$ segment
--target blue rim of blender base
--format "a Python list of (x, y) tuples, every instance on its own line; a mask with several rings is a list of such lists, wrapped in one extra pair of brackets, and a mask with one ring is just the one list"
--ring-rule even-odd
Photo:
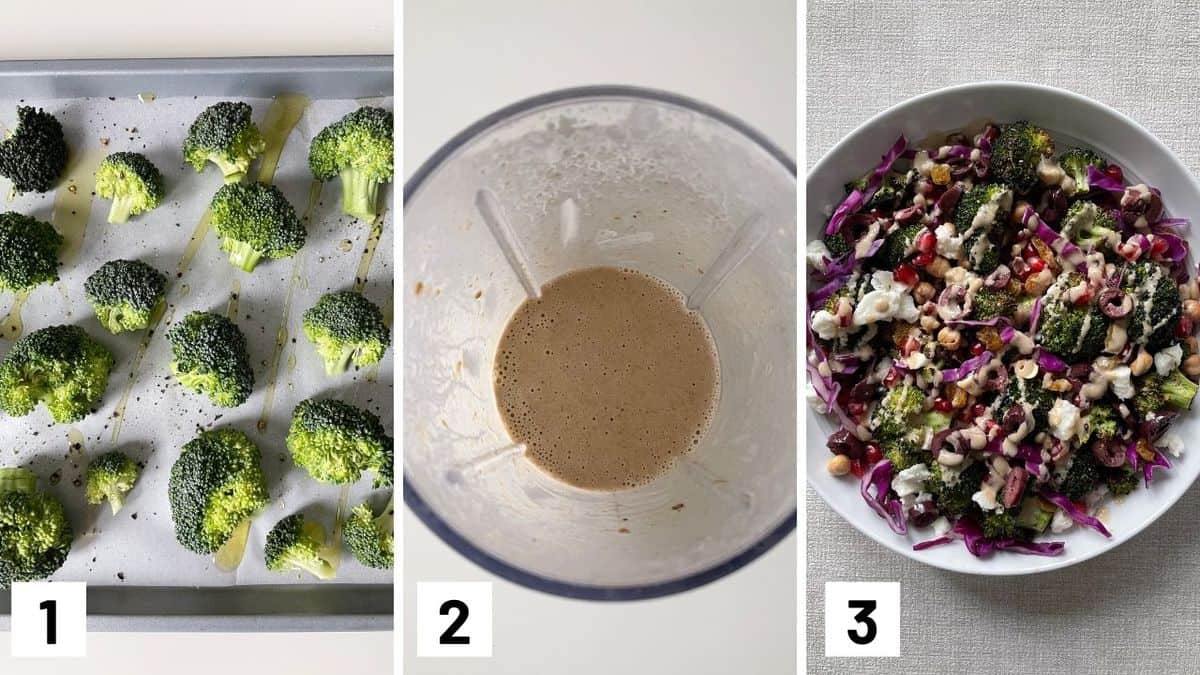
[[(405, 476), (403, 480), (404, 503), (423, 523), (459, 554), (497, 576), (534, 590), (575, 599), (606, 601), (625, 601), (655, 598), (691, 590), (721, 578), (745, 566), (766, 552), (795, 529), (797, 518), (796, 509), (758, 542), (724, 562), (676, 580), (633, 586), (598, 586), (564, 582), (524, 571), (484, 551), (461, 535), (431, 509)], [(596, 85), (557, 90), (522, 100), (494, 112), (468, 127), (442, 146), (405, 182), (403, 198), (405, 209), (410, 197), (448, 157), (485, 131), (500, 123), (537, 108), (564, 101), (603, 98), (619, 98), (649, 100), (684, 108), (711, 118), (747, 137), (783, 165), (792, 176), (796, 177), (796, 163), (763, 135), (739, 119), (700, 101), (661, 90), (619, 85)]]

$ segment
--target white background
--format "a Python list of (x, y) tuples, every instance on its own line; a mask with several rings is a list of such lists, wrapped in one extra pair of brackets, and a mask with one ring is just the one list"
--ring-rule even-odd
[[(666, 89), (705, 101), (745, 120), (794, 157), (796, 150), (795, 3), (790, 0), (612, 0), (593, 2), (408, 0), (404, 5), (404, 175), (409, 175), (443, 143), (480, 117), (517, 100), (556, 88), (597, 83), (633, 84)], [(406, 509), (404, 516), (404, 593), (406, 644), (414, 644), (413, 600), (416, 581), (494, 580), (494, 659), (418, 659), (413, 649), (405, 649), (405, 675), (570, 673), (574, 675), (663, 673), (771, 675), (796, 672), (796, 535), (792, 535), (747, 567), (713, 584), (676, 596), (634, 603), (604, 604), (561, 599), (501, 581), (451, 550)]]
[[(156, 0), (106, 0), (101, 3), (63, 0), (53, 3), (6, 3), (0, 34), (0, 59), (130, 57), (351, 54), (386, 54), (392, 52), (393, 16), (389, 0), (278, 1), (208, 0), (197, 3), (163, 3)], [(0, 635), (0, 673), (7, 675), (33, 675), (83, 672), (137, 675), (204, 675), (249, 672), (269, 658), (274, 671), (300, 674), (337, 672), (378, 675), (392, 672), (392, 633), (383, 632), (366, 634), (90, 634), (87, 661), (19, 661), (8, 657), (8, 634)]]

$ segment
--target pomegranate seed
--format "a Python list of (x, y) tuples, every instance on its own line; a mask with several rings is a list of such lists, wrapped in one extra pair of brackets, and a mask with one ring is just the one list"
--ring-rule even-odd
[(933, 232), (927, 231), (920, 235), (917, 240), (917, 250), (924, 253), (933, 252), (936, 248), (937, 239), (935, 234)]
[(1182, 317), (1179, 322), (1175, 331), (1176, 337), (1185, 338), (1191, 335), (1193, 331), (1193, 320), (1189, 317)]
[(970, 349), (971, 353), (975, 356), (981, 355), (985, 351), (985, 347), (982, 343), (978, 342), (972, 345)]
[(970, 411), (973, 417), (980, 417), (985, 414), (987, 409), (985, 405), (978, 403), (973, 405), (970, 409)]
[(1085, 306), (1091, 303), (1094, 294), (1092, 290), (1089, 288), (1076, 299), (1074, 303), (1077, 306)]
[(904, 264), (900, 264), (896, 269), (894, 273), (894, 279), (898, 282), (907, 286), (914, 286), (918, 283), (919, 277), (915, 268), (910, 265)]
[(931, 264), (935, 258), (935, 254), (932, 252), (921, 252), (913, 260), (916, 265), (921, 266), (925, 266)]
[(938, 397), (933, 404), (933, 408), (939, 412), (949, 412), (952, 408), (950, 401), (943, 397)]
[(1150, 250), (1152, 255), (1159, 256), (1167, 251), (1169, 246), (1165, 239), (1156, 237), (1151, 244)]
[(1022, 252), (1022, 257), (1027, 261), (1041, 258), (1037, 249), (1030, 243), (1025, 246)]
[(1123, 182), (1123, 170), (1117, 165), (1113, 164), (1109, 164), (1104, 171), (1105, 174), (1117, 181)]
[(852, 474), (857, 478), (861, 478), (865, 472), (865, 467), (862, 460), (855, 459), (851, 461), (850, 469)]
[(868, 444), (866, 455), (867, 465), (873, 465), (883, 459), (883, 455), (879, 447), (873, 444)]
[(1034, 257), (1028, 261), (1029, 272), (1034, 274), (1039, 273), (1046, 267), (1045, 262), (1039, 257)]
[(891, 368), (885, 377), (883, 383), (886, 388), (892, 388), (899, 378), (900, 374), (898, 370), (894, 368)]

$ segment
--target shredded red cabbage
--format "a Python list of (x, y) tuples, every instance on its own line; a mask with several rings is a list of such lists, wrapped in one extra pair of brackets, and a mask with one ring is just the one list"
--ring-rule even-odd
[(1126, 189), (1122, 182), (1113, 178), (1106, 173), (1093, 166), (1088, 166), (1087, 179), (1090, 186), (1102, 189), (1111, 192), (1123, 194)]
[(1066, 371), (1068, 367), (1067, 364), (1055, 355), (1045, 350), (1039, 349), (1037, 360), (1038, 365), (1044, 370), (1054, 373), (1060, 373)]
[(882, 183), (883, 179), (890, 170), (896, 159), (900, 157), (907, 147), (907, 140), (902, 134), (895, 143), (883, 157), (881, 162), (872, 172), (865, 190), (854, 189), (834, 211), (826, 228), (826, 234), (831, 235), (839, 232), (846, 217), (858, 211), (874, 194)]
[(1023, 226), (1029, 227), (1032, 221), (1036, 227), (1032, 230), (1036, 236), (1066, 260), (1074, 264), (1078, 264), (1083, 261), (1083, 256), (1081, 251), (1076, 245), (1056, 231), (1049, 227), (1031, 207), (1027, 207), (1022, 219)]
[[(872, 509), (886, 521), (891, 529), (898, 534), (905, 534), (907, 530), (906, 520), (904, 515), (903, 506), (898, 498), (889, 497), (893, 475), (893, 464), (888, 460), (884, 459), (874, 465), (863, 475), (860, 485), (860, 493)], [(873, 489), (875, 494), (870, 494)]]
[(1088, 514), (1077, 506), (1067, 497), (1047, 486), (1043, 486), (1038, 493), (1040, 497), (1052, 503), (1060, 509), (1077, 524), (1094, 530), (1108, 538), (1112, 536), (1100, 520)]
[(1130, 440), (1126, 447), (1126, 458), (1127, 462), (1134, 471), (1141, 470), (1143, 474), (1145, 484), (1148, 488), (1152, 481), (1154, 468), (1160, 468), (1167, 469), (1171, 468), (1171, 464), (1163, 454), (1157, 450), (1152, 448), (1154, 455), (1154, 459), (1147, 461), (1143, 460), (1140, 454), (1137, 453), (1137, 438)]
[(942, 378), (942, 382), (956, 382), (972, 374), (984, 365), (991, 361), (993, 357), (993, 353), (989, 351), (985, 351), (978, 355), (966, 360), (957, 368), (946, 369), (941, 371)]

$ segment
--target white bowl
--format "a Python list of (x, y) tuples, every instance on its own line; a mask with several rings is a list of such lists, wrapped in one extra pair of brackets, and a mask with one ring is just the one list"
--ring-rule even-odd
[[(912, 98), (873, 117), (837, 144), (810, 171), (807, 180), (807, 241), (819, 237), (830, 210), (844, 197), (844, 184), (872, 168), (901, 133), (914, 143), (936, 132), (950, 131), (986, 120), (1005, 122), (1026, 119), (1049, 130), (1059, 149), (1077, 143), (1090, 146), (1124, 169), (1126, 181), (1144, 182), (1161, 190), (1167, 213), (1180, 217), (1200, 219), (1200, 186), (1182, 162), (1147, 130), (1128, 117), (1084, 96), (1046, 86), (1014, 82), (986, 82), (945, 88)], [(907, 537), (895, 534), (861, 499), (857, 478), (831, 476), (824, 467), (830, 455), (825, 440), (836, 427), (834, 421), (807, 408), (806, 465), (809, 485), (838, 513), (860, 531), (902, 555), (939, 568), (982, 575), (1011, 575), (1035, 573), (1066, 567), (1112, 550), (1151, 524), (1182, 496), (1200, 472), (1200, 461), (1186, 450), (1180, 458), (1170, 458), (1174, 468), (1157, 471), (1149, 489), (1141, 486), (1121, 502), (1109, 501), (1102, 519), (1113, 535), (1111, 539), (1077, 525), (1065, 533), (1044, 535), (1044, 540), (1065, 541), (1065, 552), (1052, 558), (997, 551), (987, 558), (974, 558), (959, 541), (921, 551), (912, 551), (912, 544), (933, 537), (931, 528), (910, 528)], [(1170, 430), (1183, 438), (1187, 446), (1200, 430), (1195, 413), (1181, 415)], [(1200, 246), (1196, 225), (1185, 234), (1192, 247)]]

